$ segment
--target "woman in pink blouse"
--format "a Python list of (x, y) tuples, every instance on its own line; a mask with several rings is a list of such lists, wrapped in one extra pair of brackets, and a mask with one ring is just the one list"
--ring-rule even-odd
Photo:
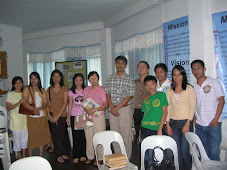
[[(85, 109), (86, 113), (87, 113), (93, 117), (94, 124), (95, 125), (86, 129), (85, 128), (86, 144), (86, 150), (87, 158), (88, 158), (85, 163), (90, 164), (94, 158), (93, 138), (94, 135), (99, 132), (107, 130), (106, 129), (106, 125), (105, 121), (104, 110), (108, 108), (108, 103), (106, 97), (105, 89), (98, 84), (99, 78), (99, 74), (95, 71), (93, 71), (88, 74), (88, 79), (91, 84), (91, 86), (86, 87), (84, 90), (84, 97), (83, 102), (90, 98), (100, 105), (100, 107), (96, 108), (89, 109)], [(102, 146), (98, 146), (97, 150), (99, 163), (103, 162), (102, 161), (103, 155), (103, 150)], [(101, 114), (99, 115), (96, 114), (97, 111), (101, 111)], [(94, 165), (97, 165), (96, 161)]]

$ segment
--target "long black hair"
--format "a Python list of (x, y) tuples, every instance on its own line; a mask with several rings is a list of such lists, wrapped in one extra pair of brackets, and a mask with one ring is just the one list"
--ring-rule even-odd
[(61, 71), (56, 69), (57, 70), (52, 71), (50, 79), (50, 85), (53, 86), (54, 86), (53, 77), (54, 74), (57, 73), (59, 74), (61, 78), (60, 83), (61, 88), (64, 84), (64, 81), (62, 72)]
[(21, 80), (22, 84), (22, 86), (21, 93), (23, 90), (23, 79), (19, 76), (15, 76), (12, 80), (12, 87), (11, 91), (14, 91), (15, 89), (14, 85), (15, 85), (18, 80)]
[(171, 87), (175, 92), (176, 84), (176, 83), (173, 78), (173, 73), (174, 69), (177, 69), (181, 74), (183, 76), (182, 87), (183, 91), (184, 89), (185, 91), (188, 84), (186, 71), (185, 71), (184, 67), (181, 66), (181, 65), (177, 65), (173, 67), (172, 72), (172, 80)]
[(82, 85), (82, 89), (86, 88), (85, 87), (84, 81), (84, 77), (83, 74), (79, 73), (76, 73), (73, 78), (73, 80), (72, 83), (73, 81), (71, 88), (70, 89), (75, 95), (75, 91), (77, 87), (75, 83), (75, 79), (78, 77), (81, 77), (83, 81)]
[(29, 86), (32, 87), (31, 81), (31, 77), (32, 75), (36, 77), (38, 80), (38, 88), (42, 94), (42, 89), (41, 91), (42, 87), (40, 76), (38, 72), (32, 72), (29, 77), (30, 77), (30, 82)]

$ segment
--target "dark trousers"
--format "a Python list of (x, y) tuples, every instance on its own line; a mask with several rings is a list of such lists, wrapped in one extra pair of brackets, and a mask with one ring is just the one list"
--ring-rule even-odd
[[(67, 142), (65, 138), (67, 130), (66, 129), (66, 117), (60, 117), (57, 122), (58, 123), (51, 123), (51, 134), (53, 142), (55, 152), (57, 157), (62, 157), (60, 156), (65, 155), (66, 152)], [(68, 141), (68, 138), (67, 139)]]
[(133, 114), (134, 121), (134, 125), (136, 133), (136, 140), (138, 140), (139, 134), (139, 132), (141, 128), (141, 122), (143, 118), (144, 114), (145, 113), (140, 110), (142, 109), (134, 109), (134, 116)]
[(164, 124), (162, 130), (162, 135), (164, 135), (169, 136), (167, 132), (167, 129), (166, 124)]
[(75, 116), (71, 116), (71, 122), (70, 120), (71, 124), (72, 131), (73, 141), (73, 159), (78, 158), (80, 159), (82, 157), (86, 157), (86, 140), (84, 130), (74, 130), (74, 120)]
[[(157, 135), (157, 131), (148, 129), (146, 128), (141, 127), (141, 143), (146, 137), (150, 136)], [(145, 155), (144, 166), (145, 164), (145, 169), (149, 169), (150, 165), (151, 167), (152, 161), (152, 149), (148, 149), (147, 151), (146, 149)]]
[[(183, 134), (182, 130), (187, 120), (172, 120), (171, 118), (170, 123), (170, 125), (173, 131), (173, 135), (172, 136), (175, 141), (176, 141), (177, 145), (178, 153), (179, 169), (182, 170), (191, 170), (192, 162), (191, 157), (189, 151), (189, 145), (186, 139), (184, 134)], [(192, 132), (193, 130), (192, 121), (189, 127), (189, 131)]]
[(222, 139), (221, 128), (221, 122), (219, 122), (219, 125), (217, 127), (213, 126), (202, 126), (197, 123), (195, 127), (196, 127), (196, 133), (199, 137), (203, 145), (208, 156), (211, 160), (220, 160), (219, 155), (221, 139)]

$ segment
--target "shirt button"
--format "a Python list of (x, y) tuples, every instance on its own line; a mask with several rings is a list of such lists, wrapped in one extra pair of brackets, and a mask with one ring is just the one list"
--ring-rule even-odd
[(139, 104), (139, 106), (140, 106), (140, 105)]

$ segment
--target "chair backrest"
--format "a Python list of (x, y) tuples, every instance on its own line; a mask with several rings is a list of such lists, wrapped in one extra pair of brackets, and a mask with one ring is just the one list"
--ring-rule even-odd
[(9, 128), (7, 126), (7, 120), (8, 122), (7, 115), (7, 110), (4, 108), (6, 107), (0, 106), (0, 128), (7, 128), (5, 129)]
[[(147, 149), (153, 149), (157, 146), (159, 146), (164, 150), (168, 148), (172, 150), (174, 157), (174, 163), (176, 170), (179, 170), (178, 157), (177, 145), (174, 139), (168, 136), (162, 135), (154, 135), (152, 136), (147, 137), (142, 141), (141, 148), (141, 170), (142, 170), (146, 169), (144, 167), (145, 153)], [(157, 156), (158, 158), (158, 155)]]
[[(201, 161), (210, 160), (207, 155), (202, 143), (200, 139), (196, 134), (192, 132), (187, 132), (185, 136), (188, 142), (189, 142), (190, 151), (191, 157), (192, 155), (193, 162), (196, 168), (198, 169), (202, 169), (202, 166), (200, 161), (201, 158)], [(199, 158), (200, 156), (200, 159)]]
[(227, 119), (222, 119), (222, 140), (221, 145), (223, 146), (227, 146), (227, 134), (225, 130), (227, 129)]
[(124, 154), (126, 156), (126, 160), (128, 163), (128, 159), (125, 147), (123, 140), (121, 136), (118, 132), (112, 131), (105, 131), (97, 133), (96, 133), (93, 138), (93, 144), (95, 152), (96, 158), (97, 156), (97, 149), (96, 149), (98, 145), (102, 144), (104, 149), (103, 160), (105, 164), (105, 158), (104, 160), (105, 155), (109, 155), (112, 154), (111, 146), (112, 142), (118, 142), (120, 146), (122, 154)]
[(41, 157), (37, 156), (31, 156), (33, 157), (29, 157), (21, 159), (16, 161), (10, 166), (9, 170), (52, 170), (52, 168), (49, 162), (45, 159)]

